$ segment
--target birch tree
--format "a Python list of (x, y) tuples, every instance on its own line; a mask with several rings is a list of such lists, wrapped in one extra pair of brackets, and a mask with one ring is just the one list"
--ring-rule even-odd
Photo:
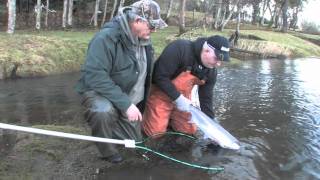
[(117, 0), (114, 0), (112, 12), (111, 12), (109, 20), (111, 21), (115, 13), (117, 5)]
[(253, 0), (251, 3), (253, 8), (252, 15), (252, 24), (255, 25), (256, 25), (257, 21), (257, 20), (259, 17), (259, 13), (261, 0)]
[(219, 31), (223, 31), (225, 26), (231, 18), (235, 10), (235, 9), (239, 2), (239, 0), (236, 0), (236, 1), (231, 10), (227, 18), (228, 19), (222, 20), (221, 24), (220, 24), (218, 29)]
[(35, 8), (36, 16), (36, 29), (39, 30), (41, 29), (41, 15), (42, 9), (41, 0), (37, 0), (37, 4)]
[(16, 0), (9, 0), (7, 1), (8, 15), (8, 26), (7, 33), (12, 34), (14, 33), (15, 28), (16, 12)]
[(47, 29), (48, 25), (48, 20), (49, 6), (49, 0), (46, 0), (46, 7), (45, 20), (45, 26)]
[(98, 18), (99, 8), (100, 0), (96, 0), (94, 14), (94, 27), (97, 27), (98, 25)]
[(179, 23), (179, 33), (180, 35), (184, 33), (186, 31), (185, 28), (185, 10), (186, 0), (180, 0), (180, 8)]
[(214, 29), (218, 29), (218, 25), (220, 20), (221, 12), (222, 4), (222, 0), (219, 0), (217, 5), (216, 8), (215, 18), (214, 27), (213, 25)]
[(240, 32), (240, 24), (241, 20), (240, 15), (242, 10), (242, 6), (241, 3), (238, 3), (237, 8), (237, 22), (236, 29), (234, 33), (235, 34), (232, 34), (229, 40), (229, 41), (231, 44), (231, 46), (237, 46)]
[(68, 18), (67, 22), (68, 26), (72, 27), (73, 23), (73, 0), (69, 0), (68, 5)]
[(287, 32), (288, 28), (288, 23), (287, 18), (288, 18), (287, 14), (288, 8), (288, 2), (289, 4), (288, 0), (284, 0), (282, 10), (282, 21), (283, 19), (282, 23), (282, 27), (281, 31), (285, 33)]
[(166, 18), (167, 20), (170, 16), (172, 8), (173, 2), (173, 0), (169, 0), (168, 8), (166, 14)]
[(260, 25), (264, 25), (264, 21), (265, 17), (264, 19), (265, 13), (266, 12), (270, 2), (270, 0), (264, 0), (263, 3), (262, 13), (261, 14)]
[(105, 4), (103, 13), (103, 17), (101, 22), (101, 26), (100, 24), (101, 28), (104, 24), (105, 23), (107, 10), (108, 0), (105, 0)]
[(68, 4), (68, 0), (64, 0), (63, 3), (63, 10), (62, 23), (62, 27), (65, 28), (66, 28), (67, 18), (67, 11), (68, 7), (67, 9)]

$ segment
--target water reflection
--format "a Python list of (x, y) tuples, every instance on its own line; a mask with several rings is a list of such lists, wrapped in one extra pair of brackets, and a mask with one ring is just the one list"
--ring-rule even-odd
[(78, 77), (78, 74), (71, 74), (62, 75), (40, 78), (23, 79), (12, 81), (0, 81), (0, 107), (1, 121), (4, 122), (21, 124), (25, 125), (44, 124), (72, 124), (76, 122), (82, 123), (81, 109), (79, 106), (79, 96), (74, 92), (73, 87)]
[[(229, 114), (223, 121), (224, 126), (234, 130), (237, 135), (245, 138), (256, 137), (263, 138), (265, 142), (262, 147), (255, 144), (263, 154), (256, 164), (262, 177), (286, 177), (290, 179), (309, 178), (320, 178), (319, 149), (319, 124), (320, 104), (319, 99), (320, 91), (319, 87), (320, 83), (316, 83), (315, 79), (320, 73), (316, 69), (320, 64), (319, 59), (299, 59), (282, 61), (270, 60), (245, 62), (241, 68), (235, 70), (226, 68), (221, 71), (220, 78), (215, 92), (216, 98), (216, 106), (220, 116), (224, 117)], [(227, 103), (230, 111), (220, 111), (220, 106), (225, 106)], [(224, 91), (232, 91), (228, 97)], [(292, 164), (298, 164), (292, 168), (279, 168), (282, 167), (293, 167)], [(269, 164), (267, 167), (261, 163)]]
[[(204, 153), (201, 163), (206, 163), (210, 165), (224, 165), (226, 170), (221, 176), (214, 176), (202, 173), (180, 166), (171, 167), (172, 163), (162, 164), (161, 169), (151, 166), (142, 170), (138, 167), (132, 167), (130, 171), (136, 179), (155, 179), (159, 177), (171, 178), (166, 174), (176, 174), (176, 179), (213, 179), (217, 178), (234, 179), (320, 179), (320, 151), (319, 146), (320, 142), (320, 84), (317, 78), (320, 77), (320, 59), (298, 59), (296, 60), (278, 60), (246, 61), (236, 66), (224, 66), (219, 71), (219, 76), (214, 93), (214, 102), (216, 114), (222, 125), (241, 141), (242, 148), (238, 151), (222, 151), (217, 154)], [(84, 124), (79, 104), (79, 97), (73, 90), (73, 86), (80, 75), (76, 73), (51, 77), (0, 82), (0, 122), (28, 125), (39, 124)], [(121, 169), (105, 176), (121, 179), (122, 175), (128, 173)], [(0, 134), (2, 143), (4, 136)]]

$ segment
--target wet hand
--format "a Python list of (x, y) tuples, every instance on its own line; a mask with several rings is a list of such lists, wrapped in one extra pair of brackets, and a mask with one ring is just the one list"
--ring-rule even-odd
[(133, 104), (131, 104), (127, 110), (126, 113), (127, 116), (129, 121), (142, 121), (142, 115), (138, 108)]

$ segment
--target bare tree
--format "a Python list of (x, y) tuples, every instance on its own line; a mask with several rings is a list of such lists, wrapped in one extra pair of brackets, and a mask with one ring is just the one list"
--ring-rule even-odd
[(101, 28), (104, 24), (106, 19), (107, 8), (108, 0), (105, 0), (105, 4), (104, 8), (103, 17), (101, 22), (101, 26), (100, 24)]
[(115, 13), (117, 5), (117, 0), (114, 0), (113, 7), (109, 20), (113, 20), (112, 19)]
[(236, 33), (237, 31), (239, 35), (240, 32), (240, 26), (241, 20), (240, 16), (242, 9), (241, 3), (238, 3), (237, 8), (237, 20)]
[(214, 18), (215, 16), (215, 20), (213, 28), (216, 29), (218, 29), (218, 25), (220, 20), (221, 12), (222, 4), (222, 0), (219, 0), (217, 5), (216, 8), (216, 12)]
[(233, 12), (234, 14), (235, 9), (239, 2), (239, 0), (236, 0), (236, 1), (231, 10), (228, 17), (226, 17), (228, 18), (224, 20), (224, 18), (221, 23), (222, 24), (220, 24), (218, 29), (219, 31), (223, 31), (225, 26), (229, 21), (231, 19)]
[(98, 18), (99, 8), (100, 0), (96, 0), (95, 6), (94, 17), (94, 27), (97, 27), (98, 25)]
[(233, 43), (231, 43), (235, 46), (237, 46), (240, 33), (240, 22), (241, 20), (240, 15), (242, 10), (242, 6), (241, 3), (238, 3), (237, 8), (237, 23), (236, 30), (234, 34)]
[(168, 8), (166, 14), (166, 21), (170, 16), (171, 12), (173, 3), (173, 0), (169, 0)]
[(271, 16), (271, 20), (269, 24), (269, 27), (273, 27), (271, 26), (277, 27), (278, 19), (280, 11), (280, 8), (278, 3), (277, 2), (276, 0), (274, 6), (273, 4), (273, 8), (272, 10), (271, 6), (268, 6)]
[(49, 0), (46, 0), (46, 7), (45, 20), (45, 26), (47, 29), (48, 25), (48, 20), (49, 6)]
[(282, 8), (282, 27), (281, 31), (285, 33), (287, 32), (288, 28), (288, 23), (287, 18), (288, 18), (287, 14), (288, 8), (288, 2), (289, 4), (288, 0), (284, 0)]
[(290, 22), (289, 28), (293, 28), (291, 29), (296, 30), (298, 19), (298, 17), (299, 7), (294, 7), (293, 11), (292, 20)]
[(7, 33), (12, 34), (14, 33), (15, 28), (16, 12), (16, 0), (8, 0), (7, 4), (8, 12), (8, 26)]
[(281, 4), (281, 1), (274, 1), (276, 2), (275, 6), (274, 19), (273, 24), (275, 29), (276, 27), (276, 29), (279, 28), (280, 24), (281, 18), (280, 18), (282, 10), (282, 5), (284, 4)]
[(67, 8), (68, 4), (68, 0), (64, 0), (63, 3), (63, 10), (62, 23), (62, 27), (65, 28), (66, 28), (67, 16), (67, 12), (68, 6)]
[(251, 3), (253, 8), (252, 15), (252, 24), (255, 25), (256, 25), (258, 17), (259, 17), (259, 13), (261, 0), (253, 0)]
[(179, 23), (179, 33), (180, 35), (184, 33), (186, 31), (185, 28), (185, 10), (186, 0), (180, 0), (180, 8)]
[(260, 24), (260, 25), (264, 25), (264, 20), (265, 18), (264, 17), (270, 2), (270, 0), (263, 0), (263, 6), (261, 15)]
[(35, 6), (36, 18), (36, 29), (39, 30), (41, 29), (41, 17), (42, 7), (41, 0), (37, 0), (37, 5)]
[(73, 22), (72, 24), (73, 18), (73, 0), (69, 0), (68, 5), (68, 26), (72, 27), (72, 26)]

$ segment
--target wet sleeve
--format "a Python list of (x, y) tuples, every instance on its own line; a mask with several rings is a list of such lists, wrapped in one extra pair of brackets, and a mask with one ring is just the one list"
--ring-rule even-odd
[(173, 100), (177, 99), (180, 95), (180, 94), (177, 90), (174, 85), (171, 81), (174, 77), (178, 70), (183, 67), (182, 63), (181, 54), (179, 46), (179, 42), (174, 42), (166, 47), (158, 59), (155, 64), (153, 76), (153, 83), (154, 83)]
[(107, 41), (105, 37), (100, 37), (98, 36), (93, 39), (90, 44), (87, 53), (86, 61), (85, 66), (85, 82), (89, 89), (93, 90), (102, 96), (106, 98), (111, 101), (114, 106), (119, 110), (126, 111), (131, 104), (131, 102), (127, 94), (123, 92), (121, 88), (111, 79), (110, 74), (115, 56), (114, 54), (115, 48), (114, 43)]
[(201, 86), (199, 86), (199, 91), (198, 89), (199, 97), (200, 107), (203, 112), (208, 116), (211, 118), (214, 118), (213, 103), (213, 90), (216, 80), (217, 76), (217, 72), (215, 68), (211, 73), (210, 71), (209, 77), (205, 84)]

